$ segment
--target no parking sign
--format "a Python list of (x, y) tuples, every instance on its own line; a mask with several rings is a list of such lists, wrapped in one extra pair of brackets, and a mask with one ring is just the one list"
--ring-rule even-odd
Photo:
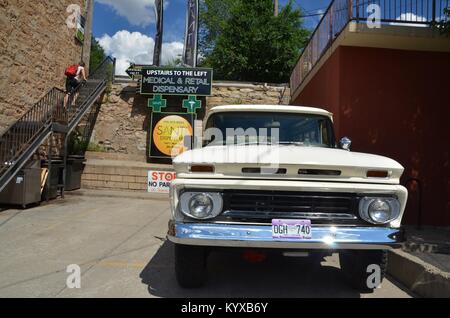
[(149, 171), (148, 174), (148, 192), (153, 193), (159, 193), (168, 194), (169, 192), (171, 183), (176, 179), (176, 173), (174, 172), (162, 171)]

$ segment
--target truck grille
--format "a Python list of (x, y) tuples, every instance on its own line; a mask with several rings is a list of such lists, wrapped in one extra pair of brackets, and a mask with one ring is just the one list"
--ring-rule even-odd
[(287, 219), (310, 219), (313, 223), (320, 224), (339, 224), (339, 223), (351, 225), (361, 223), (358, 214), (358, 204), (359, 200), (356, 194), (329, 193), (288, 192), (274, 191), (224, 191), (224, 211), (221, 218), (231, 221), (256, 222), (270, 223), (272, 219), (276, 218)]

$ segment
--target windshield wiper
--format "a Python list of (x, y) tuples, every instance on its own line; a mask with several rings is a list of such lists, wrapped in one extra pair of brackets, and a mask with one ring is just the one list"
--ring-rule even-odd
[(245, 142), (240, 142), (235, 144), (235, 145), (239, 145), (243, 146), (248, 145), (269, 145), (273, 144), (269, 142), (257, 141), (247, 141)]
[(307, 144), (303, 142), (285, 141), (279, 141), (275, 142), (269, 141), (245, 141), (247, 142), (231, 143), (229, 144), (225, 142), (212, 142), (207, 145), (208, 146), (213, 146), (224, 145), (222, 146), (231, 145), (243, 146), (252, 145), (288, 145), (303, 146), (307, 146)]
[(237, 143), (237, 145), (292, 145), (303, 146), (306, 144), (302, 142), (284, 141), (278, 141), (274, 142), (270, 141), (253, 141), (251, 142), (247, 142)]
[(286, 141), (285, 141), (280, 141), (282, 142), (275, 143), (273, 144), (288, 145), (304, 146), (305, 146), (305, 143), (303, 142)]

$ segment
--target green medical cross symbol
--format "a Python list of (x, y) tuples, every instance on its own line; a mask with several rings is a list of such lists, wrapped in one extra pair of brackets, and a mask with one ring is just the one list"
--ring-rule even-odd
[(161, 113), (162, 108), (166, 108), (167, 104), (167, 100), (162, 98), (162, 95), (158, 94), (156, 94), (153, 99), (149, 99), (148, 102), (148, 107), (153, 109), (153, 112), (157, 113)]
[(190, 95), (187, 100), (183, 100), (183, 108), (187, 109), (189, 114), (195, 114), (197, 110), (198, 108), (199, 110), (202, 106), (202, 102), (198, 100), (197, 100), (196, 96)]

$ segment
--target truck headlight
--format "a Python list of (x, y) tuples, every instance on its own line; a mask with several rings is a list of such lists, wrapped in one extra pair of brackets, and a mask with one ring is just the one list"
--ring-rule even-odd
[(180, 209), (183, 214), (191, 218), (200, 220), (211, 219), (216, 217), (222, 212), (223, 204), (222, 196), (218, 193), (200, 192), (184, 192), (180, 198)]
[(398, 218), (400, 213), (400, 205), (399, 201), (395, 198), (383, 197), (366, 197), (362, 198), (359, 205), (360, 215), (363, 219), (371, 223), (376, 224), (386, 224)]

